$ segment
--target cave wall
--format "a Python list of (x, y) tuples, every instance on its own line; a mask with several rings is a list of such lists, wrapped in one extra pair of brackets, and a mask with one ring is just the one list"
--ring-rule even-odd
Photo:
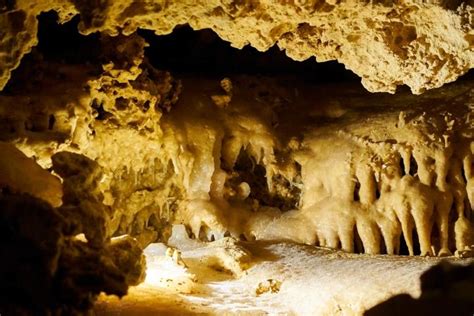
[[(288, 77), (235, 76), (221, 79), (183, 75), (171, 76), (168, 72), (155, 69), (145, 56), (146, 43), (142, 37), (134, 34), (99, 38), (100, 57), (96, 63), (84, 62), (74, 64), (39, 59), (39, 52), (33, 53), (18, 70), (0, 97), (1, 140), (12, 143), (46, 169), (52, 166), (51, 158), (56, 152), (71, 151), (95, 160), (103, 169), (103, 176), (99, 182), (100, 200), (111, 213), (106, 226), (110, 236), (129, 234), (144, 241), (166, 240), (172, 224), (185, 224), (194, 238), (213, 240), (228, 235), (244, 239), (286, 239), (303, 243), (368, 253), (448, 255), (456, 251), (464, 252), (472, 243), (471, 216), (473, 202), (472, 169), (472, 82), (465, 81), (415, 97), (407, 91), (390, 98), (388, 94), (374, 95), (351, 83), (316, 86), (301, 79)], [(27, 81), (33, 74), (36, 80)]]

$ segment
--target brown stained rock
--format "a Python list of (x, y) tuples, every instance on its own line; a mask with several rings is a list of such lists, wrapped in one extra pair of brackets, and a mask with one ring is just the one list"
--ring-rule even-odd
[(63, 23), (69, 20), (78, 13), (70, 1), (53, 0), (49, 1), (37, 1), (20, 0), (16, 1), (0, 1), (0, 89), (2, 89), (10, 77), (12, 70), (18, 67), (23, 56), (31, 51), (32, 48), (38, 44), (37, 38), (38, 22), (36, 18), (41, 12), (45, 12), (51, 10), (58, 12), (59, 22)]
[[(77, 154), (61, 153), (54, 157), (57, 172), (65, 177), (64, 183), (74, 184), (67, 186), (64, 203), (60, 208), (54, 208), (44, 201), (27, 194), (11, 193), (9, 188), (0, 192), (0, 291), (0, 313), (30, 315), (50, 313), (55, 314), (74, 314), (86, 312), (101, 292), (123, 296), (130, 285), (136, 285), (145, 279), (145, 260), (139, 242), (128, 236), (124, 236), (110, 240), (107, 235), (108, 217), (104, 216), (103, 207), (94, 195), (94, 184), (100, 171), (97, 164)], [(74, 235), (83, 233), (88, 240), (82, 240)], [(37, 185), (41, 184), (37, 177), (29, 180)], [(69, 204), (79, 201), (79, 205)]]
[(110, 209), (102, 203), (103, 196), (98, 187), (103, 175), (101, 170), (98, 164), (90, 159), (82, 155), (66, 152), (60, 152), (52, 156), (53, 168), (63, 179), (64, 193), (64, 204), (59, 210), (72, 222), (72, 229), (74, 234), (84, 233), (89, 243), (95, 246), (101, 246), (110, 236), (108, 230), (108, 226), (110, 219)]
[(272, 279), (268, 279), (268, 280), (259, 283), (257, 288), (255, 292), (257, 296), (259, 296), (266, 293), (278, 293), (280, 290), (282, 282), (277, 280)]
[(0, 13), (0, 29), (4, 30), (0, 39), (0, 89), (8, 81), (11, 71), (19, 65), (21, 59), (36, 43), (37, 23), (35, 17), (41, 12), (56, 10), (62, 23), (78, 13), (82, 16), (79, 31), (84, 34), (99, 32), (114, 36), (120, 34), (129, 35), (135, 32), (138, 28), (152, 30), (157, 34), (169, 34), (176, 25), (188, 24), (195, 30), (209, 28), (238, 49), (250, 44), (262, 52), (277, 44), (288, 56), (296, 60), (304, 60), (314, 56), (319, 61), (337, 60), (362, 78), (362, 83), (371, 92), (394, 92), (397, 86), (405, 84), (416, 94), (454, 80), (474, 66), (473, 35), (473, 4), (469, 1), (433, 1), (429, 3), (419, 0), (405, 2), (327, 1), (224, 1), (220, 0), (206, 1), (187, 0), (166, 2), (112, 1), (57, 0), (34, 2), (23, 0), (10, 5), (4, 5)]
[(26, 156), (12, 144), (0, 142), (0, 188), (8, 188), (13, 191), (27, 193), (45, 201), (56, 207), (62, 204), (62, 186), (59, 179), (40, 167), (34, 160)]

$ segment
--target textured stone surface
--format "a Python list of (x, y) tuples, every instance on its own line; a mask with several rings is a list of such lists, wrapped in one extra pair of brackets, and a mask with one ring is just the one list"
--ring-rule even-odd
[[(41, 79), (33, 85), (12, 89), (0, 97), (0, 110), (4, 131), (0, 137), (13, 143), (27, 154), (32, 155), (46, 168), (55, 167), (55, 152), (65, 150), (77, 152), (95, 161), (104, 173), (94, 178), (98, 192), (82, 192), (88, 209), (96, 204), (97, 216), (85, 221), (109, 224), (102, 229), (110, 235), (130, 234), (142, 240), (153, 241), (154, 232), (161, 238), (167, 237), (172, 223), (184, 223), (196, 238), (205, 240), (220, 239), (229, 234), (235, 238), (252, 239), (283, 239), (358, 252), (398, 254), (447, 255), (468, 249), (472, 244), (471, 212), (474, 199), (472, 161), (473, 157), (472, 82), (459, 83), (416, 97), (407, 92), (396, 95), (373, 95), (354, 85), (314, 86), (295, 79), (240, 76), (220, 80), (190, 77), (175, 80), (167, 73), (154, 69), (143, 57), (144, 41), (136, 35), (103, 38), (104, 65), (83, 65), (41, 64)], [(66, 200), (70, 190), (82, 189), (74, 182), (64, 182)], [(12, 82), (23, 82), (19, 74)], [(112, 38), (120, 45), (110, 47)]]
[[(109, 293), (123, 294), (127, 284), (140, 280), (141, 273), (140, 248), (157, 239), (166, 240), (172, 224), (184, 224), (191, 238), (198, 240), (219, 240), (224, 251), (217, 250), (217, 266), (239, 275), (242, 271), (236, 261), (247, 259), (247, 254), (226, 241), (260, 239), (285, 240), (365, 253), (448, 255), (456, 251), (459, 256), (472, 255), (472, 213), (474, 197), (473, 146), (473, 82), (460, 82), (416, 97), (408, 93), (372, 95), (357, 85), (316, 86), (294, 78), (237, 76), (215, 79), (180, 75), (179, 81), (167, 72), (155, 69), (144, 56), (145, 40), (133, 32), (139, 20), (142, 24), (151, 9), (159, 11), (156, 5), (121, 6), (122, 2), (104, 2), (93, 11), (78, 0), (75, 7), (82, 12), (81, 32), (105, 30), (114, 36), (103, 34), (97, 39), (100, 53), (96, 58), (68, 64), (60, 60), (44, 59), (36, 49), (22, 63), (0, 96), (0, 140), (13, 144), (45, 169), (52, 170), (63, 179), (63, 205), (56, 209), (46, 204), (40, 207), (54, 214), (60, 211), (67, 220), (67, 240), (81, 232), (88, 242), (86, 247), (77, 239), (62, 252), (64, 267), (79, 266), (78, 271), (60, 275), (59, 281), (67, 290), (67, 299), (83, 301), (85, 293), (94, 293), (111, 284)], [(237, 45), (244, 43), (241, 30), (253, 45), (265, 49), (267, 34), (263, 30), (256, 36), (248, 27), (267, 27), (263, 21), (281, 18), (278, 14), (248, 18), (263, 9), (255, 4), (245, 6), (233, 5), (232, 20), (225, 13), (218, 25), (230, 24), (218, 34), (229, 37)], [(197, 14), (188, 21), (195, 29), (210, 2), (193, 2), (193, 6), (178, 2), (163, 7), (149, 27), (165, 34), (191, 10)], [(107, 271), (99, 283), (77, 292), (68, 286), (92, 270)], [(354, 47), (354, 56), (364, 56), (361, 70), (373, 65), (390, 70), (386, 75), (401, 76), (399, 70), (382, 64), (379, 58), (369, 59), (385, 50), (369, 51), (362, 55)], [(2, 177), (2, 189), (34, 194), (41, 198), (43, 193), (13, 177)], [(438, 8), (439, 22), (447, 11), (455, 22), (468, 6), (463, 3), (457, 13), (433, 4), (423, 4), (420, 15), (430, 8)], [(25, 209), (26, 224), (36, 214), (33, 202), (31, 215), (22, 205), (30, 200), (20, 197), (5, 225), (16, 219), (15, 209)], [(408, 74), (424, 87), (423, 75), (439, 84), (428, 70), (430, 63)], [(116, 249), (108, 249), (110, 237), (128, 234), (139, 239), (134, 247), (118, 238)], [(372, 13), (364, 23), (377, 17), (377, 12), (387, 7), (380, 3), (361, 8), (351, 3), (363, 14)], [(471, 51), (452, 51), (457, 71), (465, 66)], [(46, 251), (43, 255), (47, 272), (58, 257)], [(23, 159), (16, 159), (13, 150), (2, 161), (16, 160), (21, 169)], [(63, 20), (71, 18), (66, 12), (77, 12), (65, 5), (61, 14)], [(58, 234), (50, 237), (52, 251), (58, 248)], [(285, 31), (281, 35), (280, 45), (292, 34)], [(314, 15), (324, 20), (320, 14), (328, 4), (323, 4)], [(422, 59), (406, 57), (408, 61), (430, 60), (422, 52)], [(116, 34), (121, 24), (130, 25), (120, 31), (131, 35)], [(218, 10), (202, 21), (214, 21)], [(444, 45), (445, 41), (432, 41), (433, 45)], [(292, 12), (294, 18), (307, 11)], [(447, 28), (456, 39), (457, 30)], [(240, 31), (226, 35), (236, 26)], [(101, 266), (93, 265), (99, 255)], [(216, 259), (210, 256), (207, 261), (216, 264)], [(347, 301), (356, 300), (349, 292)], [(46, 171), (42, 170), (44, 177), (52, 179)], [(128, 13), (120, 17), (116, 15), (124, 10)], [(372, 74), (366, 83), (375, 80)]]
[(6, 143), (0, 142), (0, 189), (7, 187), (11, 191), (19, 193), (27, 193), (48, 202), (53, 206), (57, 207), (61, 205), (63, 192), (61, 183), (59, 178), (52, 175), (35, 163), (33, 159), (28, 158), (13, 145)]
[[(128, 287), (142, 282), (145, 275), (145, 264), (142, 251), (137, 241), (128, 236), (112, 239), (102, 229), (107, 224), (97, 211), (100, 203), (87, 196), (94, 193), (97, 183), (93, 168), (86, 167), (92, 163), (84, 157), (81, 161), (85, 167), (79, 171), (68, 153), (59, 154), (62, 158), (61, 173), (65, 183), (74, 182), (74, 189), (67, 185), (62, 206), (54, 208), (46, 202), (27, 194), (9, 192), (18, 182), (4, 182), (0, 197), (1, 259), (0, 266), (0, 312), (7, 314), (24, 315), (47, 314), (79, 314), (87, 311), (101, 292), (123, 296), (127, 293)], [(37, 175), (28, 179), (30, 185), (41, 186), (48, 182)], [(80, 238), (78, 234), (83, 234), (88, 239)], [(44, 198), (44, 191), (37, 195)], [(77, 154), (75, 162), (79, 161)]]
[(276, 44), (293, 59), (302, 60), (315, 56), (318, 61), (337, 60), (362, 78), (362, 82), (369, 91), (379, 91), (394, 92), (398, 85), (407, 84), (416, 94), (452, 81), (474, 66), (473, 1), (413, 1), (403, 2), (383, 1), (379, 2), (351, 1), (318, 1), (314, 0), (292, 1), (249, 0), (243, 1), (197, 0), (173, 1), (90, 1), (74, 0), (33, 2), (25, 0), (19, 0), (0, 9), (0, 22), (2, 33), (0, 37), (0, 87), (4, 86), (9, 77), (11, 70), (17, 67), (23, 55), (31, 50), (36, 43), (37, 24), (35, 16), (49, 10), (57, 10), (63, 23), (79, 12), (81, 16), (80, 30), (84, 35), (99, 31), (110, 35), (131, 34), (138, 28), (153, 30), (158, 34), (169, 34), (175, 26), (188, 23), (194, 29), (211, 28), (223, 39), (240, 48), (248, 44), (263, 52)]
[[(68, 211), (73, 215), (93, 206), (98, 217), (90, 217), (86, 221), (100, 226), (107, 221), (110, 234), (132, 234), (144, 241), (150, 238), (149, 226), (161, 234), (167, 229), (165, 223), (174, 216), (175, 201), (181, 194), (182, 186), (173, 184), (182, 180), (171, 176), (173, 172), (168, 156), (163, 154), (163, 132), (160, 123), (162, 114), (170, 111), (180, 91), (180, 83), (172, 78), (169, 73), (156, 70), (143, 59), (145, 43), (142, 38), (132, 35), (101, 39), (104, 64), (83, 65), (69, 65), (61, 63), (35, 62), (24, 64), (10, 86), (9, 92), (2, 95), (0, 139), (13, 143), (30, 157), (34, 156), (37, 162), (45, 168), (60, 168), (56, 171), (62, 176), (63, 155), (53, 156), (56, 152), (64, 150), (84, 154), (89, 160), (82, 164), (80, 155), (75, 169), (90, 169), (92, 181), (98, 185), (98, 192), (88, 192), (79, 184), (82, 176), (64, 182), (66, 200), (71, 191), (82, 197), (80, 205)], [(33, 73), (36, 80), (27, 80)], [(97, 174), (98, 165), (104, 170)]]
[[(142, 315), (163, 313), (169, 315), (313, 315), (329, 316), (338, 315), (363, 315), (365, 311), (394, 295), (402, 293), (406, 303), (402, 305), (385, 304), (367, 315), (420, 315), (424, 311), (434, 311), (435, 315), (451, 314), (468, 315), (474, 307), (472, 266), (464, 267), (469, 261), (451, 259), (442, 266), (438, 266), (428, 273), (424, 272), (441, 262), (440, 258), (432, 258), (358, 255), (336, 251), (285, 243), (243, 242), (242, 246), (251, 254), (250, 266), (240, 278), (233, 278), (229, 273), (203, 263), (195, 256), (196, 252), (204, 252), (207, 247), (203, 245), (190, 249), (182, 248), (182, 259), (187, 266), (186, 270), (171, 274), (170, 263), (152, 247), (144, 251), (151, 270), (168, 272), (175, 280), (183, 279), (191, 273), (197, 281), (192, 284), (192, 292), (186, 287), (167, 282), (165, 273), (146, 281), (137, 287), (131, 288), (129, 295), (120, 300), (110, 297), (100, 297), (94, 309), (99, 315)], [(274, 284), (274, 289), (259, 295), (257, 291), (267, 284)], [(430, 301), (433, 296), (439, 299)], [(431, 303), (428, 309), (425, 302)]]

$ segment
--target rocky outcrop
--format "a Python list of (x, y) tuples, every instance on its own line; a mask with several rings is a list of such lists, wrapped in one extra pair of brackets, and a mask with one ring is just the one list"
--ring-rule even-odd
[(365, 316), (375, 316), (384, 315), (393, 316), (402, 314), (413, 315), (442, 315), (446, 314), (467, 315), (471, 314), (474, 307), (474, 295), (472, 295), (472, 289), (474, 286), (474, 263), (464, 266), (453, 264), (449, 262), (441, 262), (441, 263), (429, 269), (422, 274), (420, 278), (421, 288), (421, 295), (417, 299), (407, 294), (399, 294), (373, 307), (364, 313)]
[[(127, 294), (128, 286), (140, 283), (145, 278), (145, 260), (141, 248), (136, 240), (128, 236), (111, 239), (103, 227), (107, 227), (107, 218), (104, 213), (99, 212), (101, 203), (89, 197), (95, 193), (97, 175), (101, 173), (93, 162), (84, 157), (64, 152), (56, 158), (62, 162), (56, 165), (56, 169), (65, 179), (66, 186), (63, 204), (59, 207), (54, 207), (39, 198), (45, 198), (43, 193), (38, 197), (25, 193), (14, 193), (15, 186), (5, 182), (1, 183), (0, 200), (1, 255), (0, 272), (0, 312), (8, 314), (34, 315), (39, 314), (75, 314), (87, 312), (101, 292), (123, 296)], [(30, 184), (42, 185), (45, 181), (29, 177)], [(14, 161), (17, 156), (6, 156)]]
[(121, 34), (128, 35), (134, 33), (138, 28), (152, 30), (157, 34), (169, 34), (176, 25), (188, 24), (194, 29), (211, 28), (222, 38), (239, 49), (248, 44), (263, 52), (275, 44), (285, 51), (288, 56), (296, 60), (303, 60), (314, 56), (318, 62), (337, 60), (362, 78), (363, 85), (371, 92), (394, 92), (399, 85), (407, 85), (417, 94), (455, 80), (474, 66), (473, 1), (410, 1), (406, 2), (386, 1), (281, 1), (219, 1), (196, 1), (192, 0), (167, 2), (119, 1), (90, 1), (76, 0), (31, 2), (18, 0), (0, 5), (0, 24), (2, 31), (0, 38), (0, 89), (8, 81), (11, 71), (18, 66), (22, 58), (36, 43), (37, 24), (36, 15), (53, 9), (59, 13), (59, 22), (67, 21), (78, 13), (81, 17), (79, 31), (84, 34), (100, 32), (114, 36)]

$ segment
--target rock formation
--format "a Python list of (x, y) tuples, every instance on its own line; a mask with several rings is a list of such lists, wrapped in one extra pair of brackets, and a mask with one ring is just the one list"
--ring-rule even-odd
[[(108, 227), (103, 227), (110, 235), (159, 236), (167, 238), (172, 223), (186, 224), (195, 238), (218, 239), (228, 234), (237, 238), (254, 239), (284, 239), (358, 252), (398, 254), (403, 245), (403, 254), (446, 255), (469, 248), (472, 242), (470, 218), (474, 194), (472, 184), (472, 88), (469, 82), (418, 97), (402, 94), (394, 98), (373, 96), (356, 90), (346, 97), (339, 86), (323, 87), (326, 97), (322, 97), (320, 91), (292, 78), (282, 80), (246, 77), (226, 78), (220, 81), (188, 78), (175, 80), (168, 73), (154, 69), (144, 58), (145, 41), (136, 35), (102, 38), (103, 66), (42, 64), (43, 79), (32, 87), (15, 88), (15, 82), (23, 80), (20, 72), (8, 93), (0, 97), (0, 108), (6, 133), (1, 136), (35, 158), (45, 168), (61, 166), (60, 160), (51, 160), (51, 155), (60, 150), (74, 151), (95, 160), (104, 172), (104, 177), (95, 179), (98, 193), (77, 193), (80, 188), (76, 182), (64, 182), (64, 199), (68, 200), (71, 191), (83, 196), (84, 203), (101, 204), (97, 214), (107, 214)], [(81, 84), (66, 86), (72, 79)], [(23, 101), (17, 94), (29, 94)], [(52, 69), (59, 69), (59, 77)], [(96, 222), (93, 217), (86, 222)]]
[(117, 1), (48, 0), (35, 2), (19, 0), (0, 2), (0, 25), (3, 33), (0, 39), (0, 87), (4, 86), (10, 76), (11, 70), (18, 66), (23, 56), (37, 44), (36, 34), (38, 26), (36, 16), (43, 12), (54, 10), (59, 13), (59, 22), (64, 23), (79, 13), (81, 17), (80, 33), (89, 34), (98, 31), (112, 36), (133, 34), (138, 28), (152, 30), (157, 34), (169, 34), (176, 25), (189, 24), (194, 30), (209, 28), (238, 49), (249, 44), (263, 52), (275, 44), (286, 51), (287, 55), (296, 60), (303, 60), (313, 56), (319, 61), (337, 60), (360, 76), (365, 87), (372, 92), (381, 91), (394, 92), (397, 86), (406, 84), (415, 94), (451, 82), (474, 66), (474, 54), (473, 3), (469, 1), (410, 1), (406, 2), (388, 1), (327, 1), (308, 0), (296, 1), (259, 1), (255, 0), (239, 1), (198, 1), (192, 0), (167, 2)]
[[(34, 2), (19, 0), (0, 2), (0, 149), (0, 223), (6, 260), (0, 268), (0, 287), (6, 312), (14, 312), (20, 307), (31, 313), (43, 310), (61, 313), (86, 311), (101, 291), (122, 296), (130, 286), (143, 280), (144, 264), (142, 249), (152, 242), (168, 240), (174, 224), (184, 225), (189, 238), (216, 242), (218, 246), (233, 249), (237, 241), (282, 240), (367, 254), (448, 256), (471, 257), (473, 249), (472, 210), (474, 206), (474, 82), (467, 80), (415, 95), (404, 90), (393, 95), (370, 93), (355, 84), (316, 85), (288, 75), (271, 77), (242, 75), (208, 78), (156, 69), (145, 52), (148, 43), (136, 30), (140, 28), (167, 35), (175, 26), (188, 23), (194, 29), (210, 28), (238, 49), (248, 44), (263, 51), (276, 44), (290, 57), (300, 61), (314, 55), (318, 61), (337, 60), (360, 76), (368, 91), (395, 92), (397, 86), (406, 84), (416, 94), (452, 81), (474, 66), (472, 2), (393, 2), (249, 1), (180, 1), (168, 2), (63, 0)], [(78, 31), (88, 36), (94, 47), (87, 54), (77, 51), (73, 62), (62, 51), (51, 58), (37, 43), (38, 15), (49, 10), (57, 12), (60, 24), (79, 16)], [(238, 275), (241, 271), (233, 264), (235, 257), (247, 259), (245, 251), (223, 252), (221, 265)], [(29, 272), (18, 279), (12, 277), (17, 266)]]
[[(30, 194), (13, 192), (16, 188), (5, 181), (2, 182), (4, 189), (0, 194), (0, 225), (2, 262), (0, 264), (0, 312), (8, 314), (70, 314), (83, 313), (90, 309), (96, 298), (102, 291), (120, 296), (125, 295), (129, 286), (138, 284), (144, 280), (145, 266), (144, 257), (137, 241), (129, 237), (111, 239), (102, 229), (107, 226), (103, 214), (98, 214), (99, 204), (86, 196), (95, 191), (94, 177), (92, 171), (98, 171), (90, 160), (62, 152), (53, 158), (63, 162), (55, 168), (64, 177), (65, 187), (65, 196), (60, 207), (54, 208), (42, 199), (43, 195), (34, 196)], [(41, 186), (48, 177), (42, 178), (29, 178), (29, 185)], [(16, 153), (8, 156), (14, 165), (21, 153)], [(81, 164), (82, 170), (77, 168), (77, 162)], [(85, 235), (86, 239), (80, 237), (80, 233)], [(24, 156), (19, 160), (29, 160)], [(68, 182), (73, 185), (72, 191)]]

